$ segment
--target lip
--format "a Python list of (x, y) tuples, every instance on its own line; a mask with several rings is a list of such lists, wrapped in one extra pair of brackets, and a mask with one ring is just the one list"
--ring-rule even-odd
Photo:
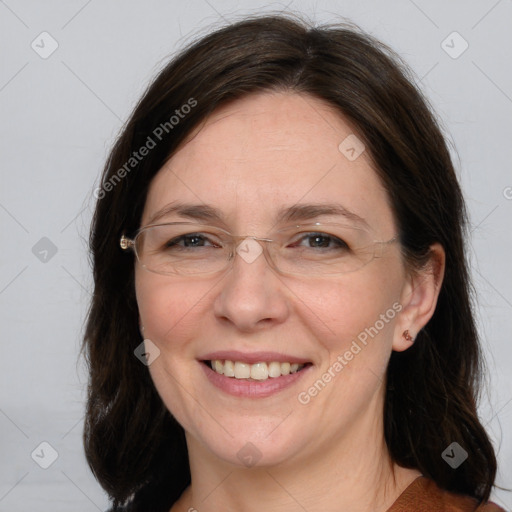
[(216, 351), (197, 358), (201, 361), (223, 360), (223, 361), (227, 360), (235, 362), (237, 361), (248, 364), (253, 364), (261, 362), (279, 362), (281, 363), (286, 362), (302, 364), (311, 363), (311, 361), (306, 359), (280, 353), (267, 351), (265, 352), (257, 352), (245, 353), (238, 351)]
[[(217, 388), (226, 393), (233, 396), (247, 398), (263, 398), (268, 397), (288, 388), (308, 374), (313, 365), (308, 365), (298, 372), (274, 378), (269, 378), (263, 381), (239, 379), (229, 377), (219, 374), (202, 361), (198, 362), (205, 373), (206, 378)], [(222, 359), (218, 356), (217, 359)]]

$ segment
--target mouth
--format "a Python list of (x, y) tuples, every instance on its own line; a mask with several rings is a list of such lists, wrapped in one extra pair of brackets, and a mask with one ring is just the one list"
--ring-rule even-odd
[(272, 361), (260, 361), (252, 364), (245, 362), (226, 359), (213, 359), (209, 360), (203, 360), (202, 363), (219, 375), (232, 379), (259, 382), (275, 379), (300, 372), (312, 364), (309, 362), (304, 363)]
[(305, 376), (314, 368), (313, 363), (307, 360), (272, 352), (263, 352), (247, 354), (236, 351), (224, 351), (205, 355), (198, 360), (208, 382), (216, 389), (226, 394), (240, 398), (261, 399), (275, 395), (288, 388), (291, 389), (300, 380), (304, 380)]
[(241, 398), (265, 398), (297, 385), (299, 380), (304, 380), (306, 375), (314, 369), (315, 364), (306, 358), (273, 351), (244, 352), (236, 350), (221, 350), (202, 355), (197, 360), (208, 382), (215, 388), (229, 395)]

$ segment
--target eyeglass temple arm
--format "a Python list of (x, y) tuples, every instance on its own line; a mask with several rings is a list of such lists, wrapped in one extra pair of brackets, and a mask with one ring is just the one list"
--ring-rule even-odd
[(394, 237), (386, 241), (378, 241), (374, 242), (375, 244), (375, 249), (374, 256), (375, 258), (379, 258), (383, 255), (384, 249), (384, 247), (388, 245), (397, 241), (398, 239), (398, 235), (395, 235)]

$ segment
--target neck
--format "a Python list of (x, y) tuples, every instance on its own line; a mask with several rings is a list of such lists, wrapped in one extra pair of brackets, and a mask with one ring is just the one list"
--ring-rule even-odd
[(243, 510), (247, 512), (266, 510), (281, 512), (304, 510), (311, 512), (334, 510), (357, 512), (385, 512), (411, 482), (422, 474), (418, 471), (399, 467), (391, 461), (383, 436), (382, 422), (368, 418), (351, 429), (350, 435), (345, 434), (326, 446), (304, 457), (275, 466), (244, 468), (230, 464), (213, 455), (194, 439), (187, 435), (192, 483), (173, 508), (172, 512), (192, 511), (211, 512), (222, 510), (227, 512)]

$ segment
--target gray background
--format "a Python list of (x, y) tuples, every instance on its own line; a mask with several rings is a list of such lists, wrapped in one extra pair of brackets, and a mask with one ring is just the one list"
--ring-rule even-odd
[[(148, 81), (173, 53), (196, 36), (249, 13), (293, 9), (317, 21), (332, 21), (344, 15), (397, 50), (412, 65), (421, 87), (432, 102), (455, 149), (453, 153), (467, 199), (472, 221), (471, 262), (478, 297), (477, 316), (490, 371), (489, 388), (482, 394), (481, 415), (497, 449), (499, 461), (498, 485), (512, 487), (512, 347), (511, 343), (512, 279), (510, 270), (512, 194), (512, 74), (510, 65), (512, 44), (512, 0), (452, 1), (401, 0), (293, 1), (288, 4), (241, 0), (135, 1), (108, 0), (38, 1), (0, 0), (0, 167), (1, 177), (0, 200), (1, 249), (0, 254), (0, 301), (2, 354), (0, 361), (0, 511), (93, 511), (107, 509), (107, 498), (87, 468), (81, 443), (86, 375), (77, 355), (92, 284), (86, 249), (86, 238), (94, 202), (92, 194), (109, 148)], [(512, 507), (512, 492), (496, 491), (492, 498), (509, 511)], [(45, 440), (59, 455), (47, 470), (37, 465), (51, 462), (51, 448), (38, 446)], [(43, 31), (47, 31), (59, 46), (51, 56), (44, 55), (55, 43)]]

